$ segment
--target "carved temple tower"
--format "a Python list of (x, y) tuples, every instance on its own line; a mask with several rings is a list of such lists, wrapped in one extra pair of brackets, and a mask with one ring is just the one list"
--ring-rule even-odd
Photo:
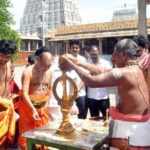
[(26, 7), (25, 7), (23, 16), (21, 20), (20, 27), (20, 33), (23, 35), (37, 35), (40, 37), (42, 36), (43, 28), (43, 21), (44, 23), (44, 31), (45, 33), (50, 29), (60, 26), (64, 26), (71, 25), (79, 24), (81, 21), (81, 19), (79, 15), (75, 0), (27, 0), (26, 3)]

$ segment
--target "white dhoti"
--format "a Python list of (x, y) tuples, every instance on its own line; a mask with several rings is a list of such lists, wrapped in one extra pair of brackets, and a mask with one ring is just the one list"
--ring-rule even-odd
[(110, 146), (123, 150), (123, 149), (132, 150), (140, 150), (150, 150), (150, 114), (144, 115), (126, 115), (119, 113), (119, 111), (115, 108), (110, 108), (110, 114), (111, 118), (110, 123), (109, 132)]

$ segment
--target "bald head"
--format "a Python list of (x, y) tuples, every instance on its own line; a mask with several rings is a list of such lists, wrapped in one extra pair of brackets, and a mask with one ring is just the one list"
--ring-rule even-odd
[(41, 55), (41, 60), (44, 60), (42, 61), (49, 59), (53, 59), (53, 57), (51, 53), (49, 52), (43, 52)]
[(51, 66), (53, 62), (53, 57), (51, 53), (49, 52), (44, 52), (38, 57), (37, 62), (38, 60), (38, 65), (40, 65), (40, 68), (44, 71), (48, 70)]

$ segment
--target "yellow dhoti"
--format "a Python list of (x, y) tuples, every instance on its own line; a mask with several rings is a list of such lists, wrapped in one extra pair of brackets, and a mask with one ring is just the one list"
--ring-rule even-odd
[(9, 143), (12, 143), (13, 141), (14, 136), (15, 132), (15, 116), (13, 104), (11, 100), (7, 99), (0, 99), (0, 145), (2, 145), (6, 140), (8, 144)]

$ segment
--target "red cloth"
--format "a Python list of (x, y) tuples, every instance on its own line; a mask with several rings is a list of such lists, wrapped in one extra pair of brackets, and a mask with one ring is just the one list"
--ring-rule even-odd
[[(18, 141), (21, 148), (23, 150), (26, 148), (26, 138), (22, 136), (23, 133), (30, 130), (34, 129), (40, 126), (44, 125), (48, 123), (48, 115), (47, 111), (43, 106), (42, 108), (38, 108), (36, 109), (38, 113), (40, 118), (42, 119), (38, 120), (34, 120), (34, 118), (32, 116), (32, 111), (31, 109), (25, 101), (23, 97), (23, 96), (21, 91), (19, 105), (19, 116), (20, 114), (19, 123), (19, 141)], [(48, 95), (39, 96), (35, 95), (36, 96), (32, 95), (29, 95), (32, 100), (40, 101), (44, 101), (48, 100), (50, 96), (49, 97), (49, 93)]]
[[(12, 79), (10, 82), (11, 93), (14, 94), (19, 94), (20, 89), (19, 88), (15, 81)], [(13, 99), (14, 109), (17, 110), (19, 106), (19, 97)]]
[(11, 91), (12, 93), (16, 93), (19, 94), (19, 88), (15, 81), (13, 79), (10, 81), (10, 85)]
[(133, 146), (129, 145), (129, 143), (128, 139), (116, 138), (114, 139), (109, 139), (109, 146), (110, 144), (111, 148), (109, 148), (113, 150), (113, 147), (115, 149), (116, 148), (118, 150), (150, 150), (150, 147), (149, 146), (145, 147), (147, 146)]
[(147, 115), (133, 114), (124, 114), (120, 113), (118, 109), (114, 107), (110, 107), (109, 109), (109, 113), (113, 120), (130, 121), (128, 122), (144, 122), (149, 120), (150, 118), (150, 113), (145, 114)]

